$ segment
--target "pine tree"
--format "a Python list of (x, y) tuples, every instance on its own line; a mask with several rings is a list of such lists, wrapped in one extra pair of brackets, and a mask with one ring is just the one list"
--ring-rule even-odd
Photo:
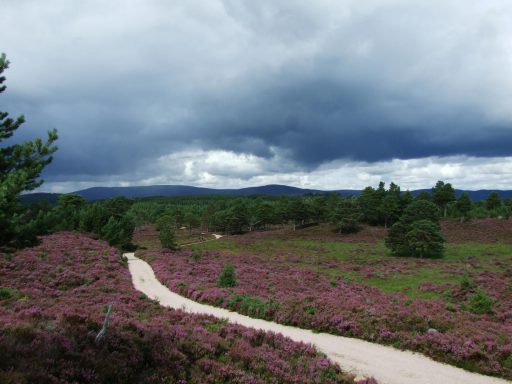
[(346, 198), (341, 201), (333, 212), (331, 218), (331, 222), (334, 226), (336, 231), (340, 233), (355, 233), (359, 231), (361, 227), (360, 223), (362, 215), (359, 205), (356, 199), (352, 198)]
[(499, 194), (497, 192), (493, 191), (488, 196), (485, 202), (486, 208), (490, 211), (496, 210), (501, 207), (501, 202)]
[[(29, 240), (33, 240), (33, 234), (29, 233), (30, 224), (27, 220), (26, 209), (19, 202), (20, 192), (33, 190), (42, 184), (42, 180), (38, 179), (44, 167), (52, 161), (52, 155), (58, 148), (52, 144), (57, 140), (57, 130), (48, 131), (48, 137), (45, 143), (39, 138), (19, 144), (0, 147), (0, 246), (18, 246)], [(0, 112), (0, 142), (10, 138), (14, 133), (25, 121), (24, 115), (14, 119), (10, 118), (8, 112)], [(0, 93), (5, 92), (5, 77), (1, 75), (10, 66), (4, 54), (0, 54)]]
[(442, 181), (438, 181), (435, 186), (432, 190), (432, 198), (435, 203), (442, 209), (443, 213), (443, 217), (446, 217), (447, 213), (447, 205), (451, 202), (456, 201), (455, 193), (454, 189), (450, 183), (445, 183)]
[(179, 248), (180, 247), (176, 244), (174, 229), (173, 231), (172, 227), (167, 225), (161, 228), (159, 233), (159, 237), (161, 244), (162, 248), (171, 250), (175, 250)]
[(367, 186), (361, 193), (358, 198), (358, 202), (363, 214), (363, 221), (369, 224), (374, 225), (378, 225), (380, 222), (380, 214), (379, 209), (381, 202), (381, 198), (382, 192), (373, 188), (374, 187)]
[(461, 215), (460, 220), (462, 222), (467, 219), (472, 207), (472, 202), (468, 194), (469, 193), (462, 193), (456, 203), (456, 207), (460, 214)]
[(385, 244), (390, 249), (392, 254), (396, 256), (415, 257), (441, 257), (443, 253), (443, 248), (444, 240), (441, 234), (439, 223), (439, 208), (433, 203), (426, 200), (416, 200), (407, 207), (398, 221), (391, 227), (385, 240)]
[(384, 221), (385, 228), (391, 225), (399, 219), (401, 211), (400, 206), (400, 197), (395, 194), (388, 194), (382, 201), (379, 208), (380, 214)]

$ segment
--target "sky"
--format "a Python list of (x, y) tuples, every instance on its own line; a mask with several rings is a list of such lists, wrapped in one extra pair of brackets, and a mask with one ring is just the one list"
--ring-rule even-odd
[(462, 189), (512, 189), (512, 2), (505, 0), (470, 1), (466, 0), (260, 0), (256, 1), (218, 0), (44, 0), (0, 0), (0, 52), (5, 52), (11, 64), (5, 73), (7, 89), (0, 97), (0, 109), (14, 117), (23, 113), (27, 121), (5, 145), (45, 136), (48, 129), (59, 129), (58, 151), (42, 176), (45, 182), (39, 191), (69, 192), (93, 186), (173, 184), (228, 188), (275, 184), (327, 190), (356, 189), (393, 181), (405, 189), (430, 188), (440, 179)]

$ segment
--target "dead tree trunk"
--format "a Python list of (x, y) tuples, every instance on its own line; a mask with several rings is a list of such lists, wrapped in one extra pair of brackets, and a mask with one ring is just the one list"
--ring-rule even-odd
[(95, 340), (96, 345), (100, 345), (99, 344), (105, 335), (108, 327), (109, 325), (109, 319), (111, 314), (112, 308), (112, 304), (109, 304), (108, 308), (104, 321), (102, 329), (99, 331), (95, 339)]

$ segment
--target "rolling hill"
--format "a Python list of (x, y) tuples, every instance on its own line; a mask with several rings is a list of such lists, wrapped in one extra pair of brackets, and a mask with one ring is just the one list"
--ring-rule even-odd
[[(298, 196), (306, 194), (320, 194), (334, 192), (344, 196), (355, 195), (359, 195), (361, 191), (357, 190), (342, 190), (328, 191), (309, 189), (305, 189), (283, 185), (271, 185), (252, 187), (237, 189), (218, 189), (178, 185), (154, 185), (150, 186), (110, 187), (94, 187), (73, 192), (74, 193), (83, 196), (86, 200), (90, 201), (106, 199), (118, 196), (124, 196), (130, 198), (140, 198), (162, 196), (166, 197), (181, 196), (209, 196), (213, 195), (236, 196), (264, 195), (277, 196)], [(52, 204), (56, 204), (59, 194), (51, 193), (33, 193), (21, 195), (21, 203), (28, 204), (41, 201), (46, 201)], [(476, 201), (485, 199), (493, 190), (478, 190), (474, 191), (464, 190), (456, 190), (456, 195), (459, 197), (461, 193), (466, 192), (470, 195), (471, 199)], [(512, 190), (496, 190), (502, 199), (507, 198), (512, 198)], [(412, 191), (413, 196), (423, 192), (430, 192), (432, 189), (421, 189)]]

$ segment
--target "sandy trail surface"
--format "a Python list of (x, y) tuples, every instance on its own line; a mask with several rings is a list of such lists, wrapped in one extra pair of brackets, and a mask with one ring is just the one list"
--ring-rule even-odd
[(134, 287), (145, 294), (150, 298), (159, 302), (163, 306), (178, 308), (190, 313), (206, 314), (226, 319), (230, 322), (253, 328), (282, 334), (296, 341), (313, 344), (318, 350), (324, 353), (333, 361), (339, 364), (342, 369), (357, 376), (374, 377), (381, 384), (471, 384), (512, 383), (505, 380), (468, 372), (456, 367), (434, 361), (423, 355), (407, 351), (401, 351), (394, 348), (356, 339), (321, 333), (314, 333), (309, 330), (283, 325), (273, 322), (253, 318), (220, 308), (198, 303), (172, 292), (158, 281), (150, 265), (144, 261), (134, 256), (134, 253), (126, 253)]
[(188, 243), (180, 245), (180, 247), (186, 247), (192, 245), (204, 243), (217, 240), (223, 237), (223, 235), (216, 234), (212, 234), (212, 236), (215, 238), (211, 239), (199, 240), (199, 241)]

